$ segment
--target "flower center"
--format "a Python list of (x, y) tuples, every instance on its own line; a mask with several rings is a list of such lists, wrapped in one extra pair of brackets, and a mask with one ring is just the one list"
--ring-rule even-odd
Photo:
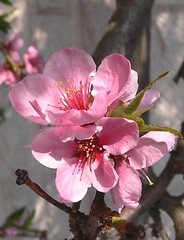
[(79, 162), (81, 162), (81, 164), (85, 164), (87, 161), (87, 163), (90, 168), (92, 164), (95, 160), (98, 155), (104, 152), (105, 149), (99, 144), (99, 138), (95, 135), (93, 135), (90, 139), (84, 140), (77, 140), (76, 138), (76, 142), (78, 145), (78, 149), (77, 149), (75, 154), (73, 154), (77, 157), (79, 157)]
[(65, 86), (62, 82), (58, 82), (57, 86), (60, 93), (61, 94), (59, 98), (60, 109), (63, 110), (75, 109), (80, 110), (84, 109), (87, 110), (89, 109), (90, 99), (91, 94), (90, 93), (90, 84), (91, 83), (87, 82), (83, 84), (80, 80), (79, 87), (73, 86), (69, 83), (68, 82), (68, 86)]

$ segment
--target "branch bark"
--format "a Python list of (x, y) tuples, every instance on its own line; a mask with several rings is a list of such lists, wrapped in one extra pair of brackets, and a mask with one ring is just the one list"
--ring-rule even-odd
[(160, 202), (160, 208), (167, 212), (173, 220), (175, 225), (176, 235), (176, 239), (179, 240), (183, 240), (184, 238), (184, 201), (184, 194), (183, 194), (180, 196), (175, 197), (168, 195), (164, 195)]
[(133, 53), (141, 37), (144, 28), (149, 22), (151, 11), (154, 1), (155, 0), (128, 0), (130, 1), (122, 0), (117, 0), (117, 8), (109, 22), (107, 31), (98, 45), (93, 55), (96, 62), (98, 66), (102, 60), (106, 55), (114, 53), (119, 53), (124, 54), (128, 59), (132, 60)]

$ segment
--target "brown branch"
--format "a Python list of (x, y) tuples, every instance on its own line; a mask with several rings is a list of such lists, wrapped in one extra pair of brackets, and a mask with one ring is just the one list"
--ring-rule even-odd
[(130, 1), (122, 0), (117, 0), (117, 8), (109, 22), (107, 31), (98, 45), (93, 55), (96, 62), (98, 66), (102, 60), (106, 55), (114, 53), (121, 53), (128, 57), (131, 60), (134, 51), (142, 35), (142, 31), (149, 21), (151, 9), (154, 2), (154, 0), (128, 0)]
[(153, 220), (154, 220), (153, 229), (153, 235), (155, 235), (155, 237), (159, 237), (159, 234), (162, 239), (163, 240), (170, 240), (170, 239), (162, 223), (160, 211), (159, 210), (157, 204), (155, 204), (150, 210), (150, 214)]
[(32, 190), (38, 195), (44, 199), (48, 202), (55, 206), (66, 213), (71, 214), (73, 214), (72, 209), (65, 204), (63, 203), (61, 203), (54, 199), (43, 190), (39, 185), (35, 183), (29, 178), (28, 173), (26, 170), (17, 169), (15, 173), (17, 177), (16, 182), (18, 185), (22, 185), (24, 184), (30, 188)]
[(176, 239), (179, 240), (183, 240), (184, 238), (184, 194), (181, 195), (176, 197), (165, 194), (160, 201), (159, 207), (168, 213), (174, 222), (175, 226), (176, 234)]
[[(96, 49), (93, 55), (93, 57), (97, 65), (99, 65), (104, 57), (110, 54), (115, 53), (119, 53), (123, 54), (130, 60), (132, 64), (132, 68), (138, 72), (139, 76), (139, 89), (143, 89), (144, 87), (148, 85), (150, 78), (150, 27), (151, 11), (154, 1), (155, 0), (128, 0), (130, 1), (122, 0), (116, 0), (117, 5), (116, 10), (113, 15), (109, 22), (107, 31), (101, 40)], [(143, 115), (144, 121), (149, 122), (148, 113)]]
[(173, 80), (175, 83), (178, 83), (181, 77), (182, 78), (183, 78), (184, 81), (184, 60), (183, 63), (182, 63), (180, 68)]

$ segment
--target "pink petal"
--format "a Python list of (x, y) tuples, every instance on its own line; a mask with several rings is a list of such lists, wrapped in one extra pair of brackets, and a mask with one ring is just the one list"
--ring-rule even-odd
[(100, 144), (110, 153), (114, 155), (117, 155), (125, 153), (129, 150), (136, 146), (139, 138), (139, 130), (137, 125), (134, 121), (123, 118), (112, 118), (108, 117), (110, 118), (104, 118), (100, 120), (97, 124), (98, 124), (103, 127), (102, 131), (98, 134), (100, 139)]
[(137, 110), (146, 109), (144, 108), (149, 108), (155, 104), (158, 99), (159, 99), (160, 95), (159, 91), (158, 91), (155, 89), (150, 89), (146, 91), (143, 98), (142, 99), (139, 106)]
[(71, 125), (65, 125), (57, 128), (56, 133), (56, 135), (63, 141), (61, 142), (74, 141), (76, 139), (80, 140), (84, 140), (89, 138), (95, 134), (97, 127), (94, 125), (88, 125), (84, 126), (74, 125), (75, 124)]
[[(31, 75), (24, 78), (23, 80), (16, 84), (9, 94), (10, 100), (13, 106), (18, 113), (22, 116), (31, 121), (42, 124), (48, 124), (46, 120), (42, 117), (45, 116), (45, 111), (48, 110), (56, 111), (59, 106), (58, 103), (58, 90), (55, 85), (53, 81), (50, 77), (39, 74), (34, 74), (36, 75)], [(42, 112), (42, 115), (39, 114)]]
[(71, 142), (63, 143), (60, 139), (55, 133), (58, 130), (55, 128), (48, 128), (36, 136), (32, 144), (32, 153), (35, 158), (42, 164), (48, 167), (53, 168), (57, 168), (62, 158), (67, 157), (71, 157), (74, 153), (77, 147), (78, 146), (74, 143), (76, 142)]
[(42, 72), (44, 64), (43, 58), (39, 54), (37, 49), (33, 44), (28, 47), (27, 52), (28, 53), (24, 54), (24, 58), (25, 66), (26, 69), (29, 74), (40, 73)]
[(5, 83), (5, 84), (10, 86), (12, 87), (16, 84), (17, 80), (17, 78), (15, 74), (11, 71), (9, 70), (5, 70), (3, 66), (0, 66), (0, 84)]
[(116, 170), (119, 176), (119, 180), (115, 187), (111, 190), (112, 198), (116, 208), (118, 211), (120, 213), (123, 206), (126, 206), (132, 208), (136, 208), (139, 204), (139, 200), (141, 196), (142, 186), (142, 184), (138, 173), (127, 164), (125, 163), (117, 164)]
[(55, 183), (60, 197), (63, 202), (77, 202), (84, 198), (85, 195), (89, 187), (91, 187), (90, 172), (89, 167), (85, 164), (84, 166), (80, 167), (80, 163), (78, 158), (67, 158), (69, 159), (62, 160), (57, 170)]
[(52, 112), (54, 111), (47, 111), (47, 115), (48, 117), (50, 122), (55, 125), (68, 124), (72, 124), (70, 123), (81, 125), (83, 125), (95, 122), (101, 118), (106, 114), (107, 110), (107, 101), (106, 94), (102, 94), (100, 95), (96, 95), (92, 104), (88, 110), (82, 109), (83, 110), (70, 109), (66, 111)]
[(7, 48), (10, 50), (16, 50), (16, 51), (22, 48), (24, 44), (24, 41), (22, 36), (21, 33), (16, 33), (12, 38), (7, 45)]
[(127, 85), (130, 75), (131, 68), (130, 63), (123, 55), (117, 54), (113, 54), (111, 55), (110, 55), (105, 58), (104, 59), (99, 67), (97, 72), (92, 82), (93, 86), (93, 89), (92, 94), (94, 95), (108, 92), (108, 106), (112, 103), (117, 99), (125, 92), (127, 91), (128, 83)]
[(176, 137), (172, 134), (168, 132), (164, 132), (160, 131), (161, 132), (150, 132), (141, 137), (136, 147), (132, 149), (127, 153), (130, 164), (132, 166), (136, 169), (139, 169), (146, 168), (152, 165), (162, 158), (163, 156), (173, 149), (175, 143), (175, 139)]
[(117, 182), (118, 178), (118, 176), (112, 164), (106, 155), (100, 155), (92, 164), (91, 168), (92, 174), (91, 179), (93, 187), (97, 189), (98, 191), (103, 192), (107, 192), (112, 188), (114, 187)]
[(18, 51), (23, 47), (24, 43), (21, 33), (16, 33), (11, 40), (7, 43), (5, 47), (6, 47), (6, 49), (11, 57), (14, 61), (19, 61), (20, 59), (20, 55)]
[(138, 75), (136, 71), (132, 70), (131, 69), (131, 74), (129, 79), (127, 83), (127, 90), (124, 92), (123, 93), (120, 98), (121, 101), (125, 102), (129, 101), (129, 100), (134, 98), (137, 92), (138, 88)]
[(77, 88), (77, 90), (80, 86), (80, 81), (84, 84), (90, 80), (90, 74), (95, 71), (96, 67), (96, 66), (92, 57), (82, 50), (81, 49), (73, 48), (65, 48), (58, 51), (51, 56), (44, 68), (43, 73), (44, 74), (50, 76), (57, 82), (61, 82), (66, 86), (70, 85)]

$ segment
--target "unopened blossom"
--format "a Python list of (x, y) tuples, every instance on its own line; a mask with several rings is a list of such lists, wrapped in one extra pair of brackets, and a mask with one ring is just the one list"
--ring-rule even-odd
[(76, 125), (82, 125), (92, 123), (103, 117), (107, 114), (108, 107), (124, 96), (124, 100), (128, 100), (136, 95), (137, 87), (137, 75), (131, 68), (130, 62), (123, 56), (119, 54), (113, 54), (106, 57), (102, 62), (97, 71), (96, 70), (96, 66), (92, 57), (82, 50), (74, 48), (64, 48), (53, 54), (48, 61), (45, 66), (42, 74), (38, 74), (30, 75), (26, 77), (12, 89), (9, 96), (13, 106), (18, 113), (29, 120), (34, 122), (43, 124), (62, 125), (68, 123), (72, 123)]
[(137, 111), (139, 111), (143, 109), (147, 109), (150, 108), (155, 105), (155, 104), (160, 97), (160, 94), (158, 90), (154, 89), (150, 89), (146, 91), (141, 101), (139, 107), (138, 105)]
[(118, 178), (118, 174), (115, 169), (114, 166), (109, 157), (111, 155), (118, 155), (123, 154), (135, 147), (139, 138), (139, 132), (137, 124), (134, 121), (121, 118), (102, 118), (97, 124), (101, 128), (90, 137), (86, 138), (85, 131), (82, 133), (80, 128), (74, 130), (76, 131), (75, 136), (79, 136), (80, 140), (76, 138), (72, 141), (63, 142), (61, 139), (63, 134), (69, 129), (65, 127), (49, 128), (38, 134), (35, 138), (32, 144), (32, 151), (33, 155), (39, 162), (48, 167), (57, 169), (56, 178), (56, 186), (62, 201), (67, 202), (76, 202), (82, 199), (85, 195), (89, 187), (93, 186), (96, 189), (101, 192), (107, 192), (117, 184)]
[(117, 210), (121, 212), (122, 207), (126, 206), (132, 208), (138, 207), (142, 189), (142, 185), (140, 177), (147, 177), (144, 170), (151, 166), (162, 158), (166, 154), (173, 149), (175, 142), (176, 137), (172, 134), (168, 132), (164, 132), (160, 131), (161, 132), (150, 132), (141, 137), (140, 138), (137, 145), (122, 155), (110, 156), (114, 162), (116, 171), (118, 174), (119, 178), (118, 182), (115, 186), (111, 191), (113, 201)]
[(42, 56), (40, 55), (35, 45), (33, 44), (28, 47), (27, 52), (28, 53), (24, 54), (24, 62), (26, 70), (28, 74), (41, 73), (43, 71), (44, 63)]

